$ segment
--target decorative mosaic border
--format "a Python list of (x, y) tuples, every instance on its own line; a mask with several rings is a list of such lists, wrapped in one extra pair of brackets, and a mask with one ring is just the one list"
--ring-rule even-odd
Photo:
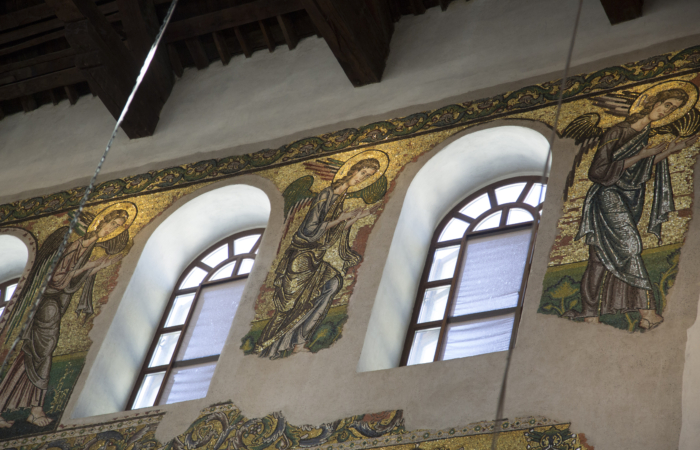
[(39, 434), (0, 441), (0, 449), (26, 447), (41, 444), (51, 443), (60, 440), (95, 435), (112, 431), (133, 428), (145, 425), (159, 424), (166, 413), (158, 411), (152, 411), (146, 413), (138, 414), (112, 420), (113, 421), (89, 425), (59, 426), (61, 429), (47, 433)]
[[(372, 439), (354, 440), (356, 441), (310, 447), (309, 450), (341, 450), (370, 449), (395, 445), (418, 444), (429, 441), (494, 433), (497, 426), (495, 421), (481, 421), (466, 426), (440, 430), (417, 430), (396, 436), (388, 436)], [(500, 432), (509, 432), (521, 430), (528, 430), (532, 428), (546, 426), (561, 425), (566, 423), (537, 416), (522, 418), (516, 418), (512, 421), (506, 420), (500, 425)]]
[[(415, 136), (421, 134), (490, 120), (513, 113), (536, 109), (556, 104), (560, 87), (559, 80), (527, 87), (489, 98), (446, 106), (435, 110), (413, 114), (400, 118), (377, 122), (358, 128), (349, 128), (331, 133), (302, 139), (275, 149), (264, 149), (251, 154), (208, 160), (108, 181), (98, 185), (90, 197), (90, 204), (202, 182), (222, 179), (337, 152)], [(591, 74), (572, 76), (567, 83), (564, 99), (570, 101), (611, 90), (642, 83), (654, 79), (680, 75), (700, 69), (700, 46), (694, 46), (679, 52), (672, 52), (633, 63), (600, 70)], [(72, 209), (77, 206), (85, 190), (84, 186), (52, 194), (0, 205), (0, 224), (8, 224)]]

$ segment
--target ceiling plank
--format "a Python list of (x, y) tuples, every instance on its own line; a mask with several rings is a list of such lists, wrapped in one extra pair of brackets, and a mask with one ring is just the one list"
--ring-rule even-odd
[[(107, 19), (91, 0), (45, 0), (53, 8), (59, 19), (65, 23), (65, 36), (76, 53), (75, 61), (77, 69), (88, 83), (90, 90), (97, 95), (115, 119), (119, 117), (138, 76), (140, 65)], [(142, 88), (138, 91), (122, 124), (122, 128), (130, 138), (150, 136), (154, 133), (164, 101), (160, 87), (154, 85), (153, 78), (144, 79)]]
[(611, 24), (613, 25), (638, 18), (642, 16), (643, 4), (643, 0), (600, 0)]
[(164, 37), (167, 42), (173, 42), (188, 39), (218, 31), (264, 20), (303, 9), (302, 0), (259, 0), (186, 19), (173, 22), (169, 25)]
[(282, 32), (289, 50), (293, 50), (297, 46), (299, 39), (294, 29), (292, 21), (288, 16), (284, 15), (278, 15), (277, 20)]
[[(357, 0), (303, 0), (304, 5), (313, 22), (324, 38), (353, 85), (357, 87), (380, 81), (386, 64), (393, 27), (390, 13), (384, 15), (384, 8), (379, 10), (375, 7), (387, 0)], [(390, 11), (388, 3), (386, 10)]]
[(0, 85), (7, 84), (54, 72), (74, 67), (75, 65), (75, 57), (71, 55), (72, 56), (65, 56), (61, 58), (35, 64), (31, 66), (17, 69), (12, 71), (8, 71), (0, 74)]
[(274, 52), (276, 46), (275, 41), (271, 33), (269, 26), (264, 21), (260, 20), (258, 23), (263, 36), (263, 38), (270, 53)]
[(246, 58), (250, 58), (252, 56), (252, 52), (250, 46), (246, 37), (240, 27), (234, 27), (234, 31), (240, 46)]
[(0, 65), (0, 74), (33, 66), (39, 64), (66, 57), (74, 57), (75, 53), (71, 48), (60, 51), (46, 54), (16, 62)]
[(214, 42), (218, 53), (223, 65), (228, 65), (230, 61), (231, 57), (231, 53), (229, 48), (223, 35), (219, 32), (215, 32), (211, 35), (213, 35)]
[(75, 105), (79, 99), (79, 95), (76, 88), (75, 87), (71, 85), (66, 85), (68, 86), (64, 86), (64, 90), (71, 105)]
[(33, 96), (29, 95), (25, 96), (23, 96), (20, 100), (24, 111), (25, 113), (30, 112), (36, 109), (37, 107), (37, 103)]
[(70, 84), (75, 84), (86, 80), (79, 69), (75, 68), (71, 68), (19, 82), (0, 86), (0, 101), (14, 99)]
[(206, 54), (203, 46), (199, 38), (187, 39), (185, 43), (193, 59), (198, 70), (206, 69), (209, 65), (209, 60)]
[(54, 15), (53, 11), (47, 4), (40, 4), (30, 7), (21, 9), (8, 14), (0, 15), (0, 31), (4, 31), (10, 29), (22, 26), (41, 20), (45, 19)]
[(180, 57), (176, 48), (174, 44), (167, 44), (167, 47), (170, 63), (176, 76), (181, 78), (183, 76), (184, 70)]

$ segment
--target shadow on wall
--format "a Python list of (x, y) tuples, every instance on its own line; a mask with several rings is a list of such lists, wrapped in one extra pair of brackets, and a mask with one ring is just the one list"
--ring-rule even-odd
[(392, 241), (372, 311), (357, 372), (386, 369), (398, 366), (415, 299), (416, 292), (432, 235), (441, 218), (460, 201), (488, 184), (516, 176), (541, 175), (547, 161), (549, 143), (541, 133), (532, 129), (519, 126), (502, 126), (469, 133), (453, 141), (440, 150), (419, 170), (408, 188)]
[[(270, 215), (270, 200), (263, 190), (249, 185), (237, 184), (215, 189), (194, 197), (186, 197), (171, 207), (171, 214), (160, 223), (146, 242), (135, 269), (109, 328), (72, 413), (70, 418), (79, 418), (120, 411), (124, 409), (151, 340), (176, 281), (188, 264), (205, 249), (224, 238), (237, 232), (266, 226)], [(135, 245), (133, 252), (139, 253)]]

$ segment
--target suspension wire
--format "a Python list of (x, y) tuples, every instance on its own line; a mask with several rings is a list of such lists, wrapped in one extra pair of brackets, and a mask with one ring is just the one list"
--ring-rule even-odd
[[(549, 147), (540, 182), (541, 186), (539, 194), (539, 204), (543, 203), (548, 170), (552, 156), (552, 149), (557, 135), (557, 131), (564, 94), (569, 76), (569, 72), (578, 29), (583, 2), (583, 0), (579, 0), (577, 12), (563, 75), (561, 81), (555, 115), (551, 135), (549, 141)], [(504, 409), (508, 378), (515, 345), (515, 335), (512, 340), (507, 354), (506, 363), (497, 406), (496, 419), (494, 424), (495, 428), (492, 441), (491, 450), (497, 450), (497, 445), (504, 413)], [(530, 238), (530, 251), (526, 267), (531, 265), (534, 254), (535, 243), (539, 226), (541, 220), (541, 216), (533, 225)]]
[(18, 335), (14, 340), (0, 367), (1, 374), (4, 370), (10, 357), (15, 350), (30, 323), (51, 280), (59, 260), (67, 247), (68, 241), (77, 224), (87, 201), (94, 188), (97, 177), (100, 172), (120, 127), (127, 113), (135, 95), (145, 76), (162, 38), (165, 30), (170, 21), (178, 0), (173, 0), (156, 37), (145, 59), (133, 88), (114, 127), (113, 131), (102, 156), (88, 185), (59, 247), (52, 260), (47, 273), (42, 283), (37, 296), (30, 310), (29, 314)]

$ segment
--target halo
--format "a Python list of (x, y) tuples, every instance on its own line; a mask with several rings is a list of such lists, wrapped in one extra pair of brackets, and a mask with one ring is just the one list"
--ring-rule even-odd
[(698, 99), (698, 88), (693, 84), (688, 82), (675, 80), (657, 84), (642, 92), (630, 108), (630, 114), (636, 114), (643, 110), (645, 101), (650, 97), (654, 96), (663, 91), (671, 89), (682, 89), (688, 94), (689, 99), (683, 107), (679, 108), (671, 114), (658, 121), (653, 122), (655, 128), (672, 122), (678, 119), (687, 113), (690, 109), (694, 107)]
[(128, 202), (119, 202), (104, 209), (96, 216), (87, 228), (87, 233), (96, 231), (98, 226), (103, 220), (106, 215), (116, 210), (125, 210), (129, 216), (124, 224), (113, 232), (103, 238), (99, 238), (97, 242), (103, 242), (112, 239), (129, 228), (135, 219), (137, 214), (137, 207), (134, 203)]
[(349, 187), (347, 191), (348, 193), (357, 191), (363, 189), (377, 181), (385, 172), (389, 163), (389, 158), (387, 154), (378, 150), (367, 150), (356, 155), (345, 161), (345, 162), (338, 170), (333, 180), (335, 182), (347, 176), (352, 166), (362, 160), (371, 158), (375, 159), (379, 162), (380, 167), (373, 175), (357, 185)]

